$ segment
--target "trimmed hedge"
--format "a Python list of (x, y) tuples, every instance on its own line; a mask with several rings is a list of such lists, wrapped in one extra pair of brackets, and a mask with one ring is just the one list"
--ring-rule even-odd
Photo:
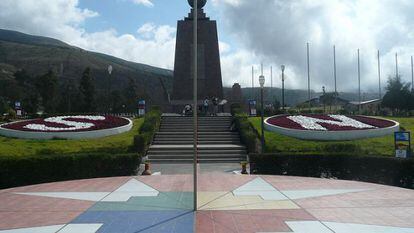
[(281, 175), (298, 176), (309, 177), (336, 178), (344, 180), (351, 180), (368, 182), (396, 186), (406, 188), (414, 189), (414, 159), (402, 159), (386, 157), (374, 157), (339, 154), (335, 155), (272, 155), (268, 154), (264, 155), (255, 154), (250, 156), (250, 170), (252, 174)]
[(253, 126), (248, 119), (248, 118), (247, 114), (243, 113), (242, 112), (239, 108), (233, 108), (232, 111), (233, 116), (233, 120), (237, 130), (239, 131), (240, 135), (241, 142), (246, 146), (249, 153), (258, 153), (260, 150), (260, 142), (259, 135), (255, 128)]
[(133, 150), (133, 151), (137, 152), (143, 156), (151, 143), (155, 135), (155, 134), (158, 130), (160, 125), (162, 112), (157, 108), (153, 108), (152, 110), (145, 115), (144, 121), (139, 130), (139, 134), (134, 137)]
[(138, 167), (141, 162), (141, 157), (136, 154), (109, 154), (92, 153), (88, 154), (73, 154), (53, 155), (31, 156), (24, 157), (8, 156), (4, 156), (0, 157), (0, 189), (28, 185), (51, 182), (80, 179), (103, 177), (123, 176), (136, 175)]

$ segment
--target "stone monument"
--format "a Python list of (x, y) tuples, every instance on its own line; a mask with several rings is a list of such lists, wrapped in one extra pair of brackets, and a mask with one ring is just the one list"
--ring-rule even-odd
[[(198, 77), (198, 98), (200, 102), (206, 97), (217, 97), (223, 100), (223, 90), (218, 39), (217, 26), (216, 21), (209, 19), (204, 12), (203, 8), (208, 0), (198, 0)], [(184, 20), (178, 21), (177, 30), (177, 35), (174, 70), (173, 91), (171, 102), (177, 112), (183, 105), (192, 103), (193, 97), (193, 28), (194, 10), (193, 8), (189, 14)], [(188, 0), (189, 5), (193, 7), (193, 0)]]

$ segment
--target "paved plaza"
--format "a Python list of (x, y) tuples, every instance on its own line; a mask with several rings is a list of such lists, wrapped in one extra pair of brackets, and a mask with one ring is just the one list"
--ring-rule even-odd
[(163, 175), (144, 177), (121, 177), (61, 182), (0, 190), (0, 233), (93, 233), (174, 232), (178, 233), (193, 232), (211, 233), (250, 232), (273, 233), (277, 232), (314, 233), (367, 233), (371, 232), (390, 233), (414, 233), (414, 191), (399, 188), (359, 182), (297, 177), (267, 176), (250, 176), (220, 173), (204, 173), (199, 175), (198, 212), (192, 212), (193, 197), (192, 188), (193, 181), (191, 175)]

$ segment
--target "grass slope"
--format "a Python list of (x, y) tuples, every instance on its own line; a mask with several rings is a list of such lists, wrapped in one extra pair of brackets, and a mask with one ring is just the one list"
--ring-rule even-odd
[(125, 153), (132, 144), (134, 135), (136, 135), (144, 119), (143, 118), (134, 120), (134, 126), (130, 131), (122, 134), (97, 139), (79, 140), (28, 140), (0, 137), (0, 156), (23, 156), (34, 155), (57, 154), (62, 154), (82, 152), (108, 152)]
[[(313, 141), (301, 140), (281, 135), (273, 132), (265, 131), (266, 148), (266, 152), (272, 153), (276, 152), (302, 154), (316, 154), (339, 153), (356, 153), (364, 155), (394, 156), (395, 153), (394, 148), (394, 139), (393, 135), (377, 138), (365, 139), (354, 141), (341, 141), (333, 142)], [(388, 118), (400, 122), (401, 126), (408, 131), (414, 132), (414, 118)], [(260, 118), (251, 118), (249, 119), (260, 134)]]

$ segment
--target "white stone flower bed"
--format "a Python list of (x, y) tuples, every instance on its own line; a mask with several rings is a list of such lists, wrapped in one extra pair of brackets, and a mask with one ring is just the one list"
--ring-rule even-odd
[(32, 139), (46, 140), (53, 139), (87, 139), (104, 137), (118, 134), (126, 132), (132, 129), (133, 123), (130, 119), (110, 116), (60, 116), (58, 117), (52, 117), (44, 119), (38, 119), (16, 122), (0, 125), (0, 135), (13, 138)]
[(354, 140), (366, 138), (380, 137), (392, 134), (399, 130), (399, 123), (394, 121), (378, 118), (363, 116), (326, 115), (281, 115), (268, 118), (265, 121), (265, 130), (272, 131), (284, 135), (300, 139), (309, 140), (332, 141)]

